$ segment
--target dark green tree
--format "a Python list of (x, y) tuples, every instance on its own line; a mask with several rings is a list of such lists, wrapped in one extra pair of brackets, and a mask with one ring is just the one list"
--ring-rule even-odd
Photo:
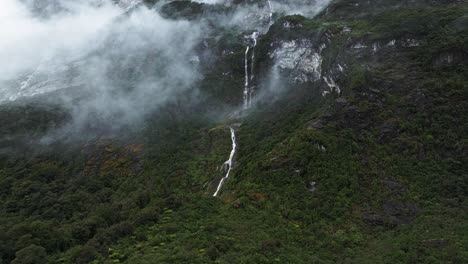
[(47, 263), (47, 257), (46, 250), (42, 247), (34, 245), (30, 245), (30, 246), (24, 248), (16, 252), (16, 257), (12, 262), (12, 264), (43, 264)]

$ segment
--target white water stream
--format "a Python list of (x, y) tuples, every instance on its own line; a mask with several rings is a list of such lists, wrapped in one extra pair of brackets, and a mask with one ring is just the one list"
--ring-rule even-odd
[(257, 45), (257, 39), (259, 35), (259, 32), (254, 32), (251, 37), (251, 38), (253, 42), (252, 54), (251, 61), (251, 75), (250, 79), (253, 80), (254, 76), (254, 68), (255, 52), (255, 48)]
[[(245, 73), (245, 79), (243, 95), (244, 109), (247, 109), (251, 107), (254, 94), (254, 88), (251, 84), (251, 81), (255, 78), (254, 70), (255, 52), (255, 48), (257, 44), (257, 39), (259, 36), (259, 32), (255, 31), (249, 36), (251, 43), (248, 44), (245, 51), (244, 65)], [(250, 51), (252, 51), (251, 59), (250, 72), (250, 77), (249, 74), (249, 56), (248, 56)]]
[(230, 129), (231, 135), (232, 145), (232, 149), (229, 158), (223, 165), (224, 168), (227, 168), (227, 172), (225, 176), (220, 181), (217, 187), (216, 192), (212, 195), (216, 197), (219, 193), (225, 181), (229, 178), (233, 163), (233, 159), (236, 152), (237, 145), (236, 140), (235, 130), (231, 127)]
[(250, 49), (250, 45), (248, 45), (245, 52), (244, 64), (245, 74), (245, 79), (243, 95), (244, 107), (244, 109), (247, 109), (249, 106), (249, 82), (248, 63), (248, 54)]
[(269, 10), (270, 23), (272, 23), (273, 14), (273, 10), (272, 5), (270, 0), (267, 0), (268, 4)]
[[(249, 40), (245, 52), (244, 64), (245, 76), (245, 80), (243, 94), (243, 101), (244, 109), (247, 109), (251, 107), (255, 91), (252, 82), (255, 77), (254, 62), (255, 64), (255, 49), (257, 45), (257, 40), (260, 34), (258, 31), (253, 31), (252, 35), (248, 36)], [(273, 9), (271, 1), (267, 0), (268, 5), (269, 19), (269, 26), (271, 26), (273, 22)], [(249, 52), (251, 52), (250, 77), (249, 74), (249, 64), (248, 60)]]

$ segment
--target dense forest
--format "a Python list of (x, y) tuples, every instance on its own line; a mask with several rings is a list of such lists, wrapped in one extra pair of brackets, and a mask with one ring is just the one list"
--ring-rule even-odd
[[(87, 92), (80, 94), (72, 87), (0, 102), (0, 263), (390, 263), (468, 263), (468, 135), (468, 3), (463, 0), (390, 0), (333, 0), (323, 6), (297, 0), (301, 8), (314, 6), (314, 12), (298, 14), (289, 10), (289, 1), (174, 1), (140, 1), (111, 23), (151, 13), (161, 17), (158, 23), (143, 26), (150, 28), (175, 23), (174, 30), (201, 25), (196, 37), (175, 33), (166, 46), (149, 45), (149, 53), (128, 46), (131, 52), (123, 58), (115, 55), (115, 47), (127, 46), (120, 35), (104, 42), (103, 47), (111, 61), (107, 72), (111, 85), (122, 90), (108, 93), (115, 101), (92, 101), (111, 110), (125, 98), (133, 96), (132, 91), (145, 91), (127, 109), (143, 105), (137, 122), (124, 108), (100, 115), (100, 107), (81, 115), (91, 104), (80, 104), (97, 96)], [(161, 83), (176, 95), (159, 89), (156, 95), (140, 89), (134, 82), (150, 75), (155, 79), (175, 75)], [(240, 12), (255, 12), (265, 12), (253, 26), (221, 21)], [(186, 64), (168, 62), (186, 55), (181, 49), (165, 54), (171, 46), (189, 49), (198, 56)], [(226, 172), (224, 161), (235, 151), (229, 177), (222, 184), (219, 195), (213, 196)], [(253, 105), (245, 108), (246, 90), (253, 93)], [(192, 64), (198, 64), (196, 74), (188, 73)], [(236, 144), (234, 149), (230, 127), (235, 131)], [(125, 122), (116, 117), (126, 116)]]

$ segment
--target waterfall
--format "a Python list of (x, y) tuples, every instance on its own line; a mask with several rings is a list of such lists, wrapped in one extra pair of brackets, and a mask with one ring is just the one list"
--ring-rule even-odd
[(257, 39), (259, 35), (259, 33), (258, 32), (254, 32), (251, 37), (251, 38), (253, 41), (252, 55), (251, 60), (251, 75), (250, 80), (253, 80), (254, 76), (254, 68), (255, 52), (255, 48), (257, 45)]
[(267, 0), (268, 4), (269, 10), (270, 23), (272, 23), (273, 14), (273, 10), (272, 5), (270, 0)]
[[(254, 95), (254, 88), (251, 84), (255, 77), (255, 71), (254, 67), (255, 59), (255, 49), (257, 45), (257, 40), (260, 34), (257, 30), (249, 36), (249, 42), (245, 50), (244, 61), (244, 74), (245, 79), (244, 84), (243, 97), (244, 109), (249, 109), (252, 105), (252, 99)], [(232, 168), (234, 155), (235, 155), (237, 146), (236, 139), (235, 131), (231, 126), (230, 128), (232, 145), (232, 149), (228, 160), (223, 164), (223, 168), (227, 168), (226, 175), (221, 179), (213, 196), (217, 197), (225, 181), (229, 178)], [(270, 0), (268, 0), (269, 11), (270, 27), (272, 22), (273, 11)], [(251, 51), (250, 73), (249, 77), (249, 53)]]
[[(251, 82), (254, 78), (254, 68), (255, 52), (255, 48), (257, 44), (257, 39), (259, 35), (259, 32), (255, 31), (249, 37), (251, 43), (248, 43), (247, 47), (246, 47), (244, 60), (245, 80), (244, 86), (243, 97), (244, 109), (247, 109), (251, 107), (252, 103), (252, 99), (254, 94), (254, 90), (252, 86), (250, 80)], [(250, 77), (249, 74), (249, 52), (252, 50), (251, 63), (250, 68)]]
[[(251, 73), (250, 80), (253, 81), (255, 76), (254, 61), (255, 63), (255, 48), (257, 45), (257, 39), (259, 35), (259, 33), (258, 32), (254, 32), (251, 37), (251, 38), (253, 42), (252, 52), (251, 61)], [(254, 86), (250, 85), (249, 90), (249, 94), (248, 107), (250, 108), (252, 104), (252, 99), (254, 95)]]
[(229, 158), (223, 165), (223, 167), (227, 167), (228, 170), (227, 171), (226, 175), (220, 181), (217, 187), (216, 192), (212, 195), (216, 197), (219, 193), (224, 183), (229, 177), (231, 170), (232, 170), (233, 160), (236, 150), (237, 146), (236, 141), (235, 131), (232, 127), (230, 128), (232, 144), (232, 149)]
[(249, 104), (249, 82), (248, 63), (248, 55), (250, 47), (249, 45), (248, 45), (245, 52), (244, 65), (245, 73), (245, 77), (244, 90), (243, 94), (244, 108), (247, 109)]
[[(255, 48), (257, 45), (257, 40), (260, 34), (258, 31), (253, 31), (252, 35), (248, 36), (249, 42), (246, 47), (244, 60), (245, 80), (243, 94), (243, 101), (244, 109), (249, 109), (252, 105), (252, 101), (255, 91), (254, 86), (252, 86), (252, 82), (255, 77), (255, 71), (254, 67), (255, 59)], [(267, 0), (268, 5), (269, 17), (269, 26), (271, 26), (273, 22), (273, 10), (271, 1)], [(251, 53), (250, 77), (249, 74), (249, 67), (248, 56), (250, 51)]]

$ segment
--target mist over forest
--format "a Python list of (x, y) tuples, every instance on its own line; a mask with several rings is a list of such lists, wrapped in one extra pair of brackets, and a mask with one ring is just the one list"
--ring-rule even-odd
[(67, 263), (321, 263), (468, 263), (467, 211), (467, 171), (468, 1), (460, 0), (58, 0), (0, 0), (0, 263), (25, 264)]

